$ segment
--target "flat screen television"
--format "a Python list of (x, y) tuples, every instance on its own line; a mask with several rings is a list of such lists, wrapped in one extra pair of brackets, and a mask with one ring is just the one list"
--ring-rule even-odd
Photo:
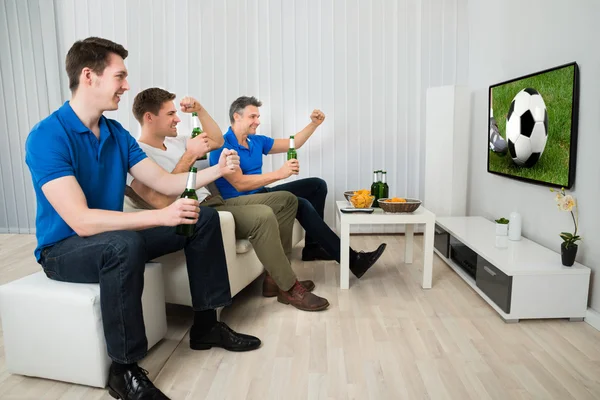
[(489, 86), (488, 129), (488, 172), (524, 181), (555, 187), (571, 188), (574, 183), (576, 162), (578, 107), (578, 65), (574, 62)]

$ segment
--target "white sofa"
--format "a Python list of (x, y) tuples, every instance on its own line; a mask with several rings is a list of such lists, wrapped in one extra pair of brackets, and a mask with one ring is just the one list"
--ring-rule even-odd
[[(263, 273), (264, 269), (249, 241), (245, 239), (237, 240), (235, 236), (235, 223), (232, 213), (219, 211), (220, 220), (232, 296), (234, 296)], [(192, 306), (190, 290), (184, 252), (182, 250), (177, 252), (160, 257), (153, 261), (161, 263), (163, 267), (163, 273), (165, 301), (169, 303)], [(294, 226), (292, 245), (294, 246), (304, 238), (304, 231), (296, 219)], [(129, 198), (125, 197), (124, 206), (124, 212), (140, 211), (134, 207)]]

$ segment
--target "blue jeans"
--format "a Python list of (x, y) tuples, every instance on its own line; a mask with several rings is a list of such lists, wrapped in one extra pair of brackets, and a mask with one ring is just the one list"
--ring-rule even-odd
[(306, 232), (305, 242), (305, 246), (309, 246), (318, 244), (322, 246), (325, 251), (339, 262), (340, 260), (340, 239), (324, 221), (324, 214), (325, 202), (327, 194), (327, 184), (322, 178), (305, 178), (276, 186), (263, 188), (264, 192), (285, 191), (290, 192), (298, 197), (298, 208), (296, 217)]
[(77, 283), (99, 283), (102, 319), (108, 354), (111, 359), (119, 363), (132, 363), (141, 360), (147, 354), (147, 341), (142, 310), (141, 297), (143, 289), (145, 263), (162, 255), (184, 249), (186, 258), (193, 308), (197, 311), (229, 305), (231, 301), (229, 282), (218, 212), (212, 208), (202, 207), (193, 235), (189, 238), (177, 235), (174, 227), (159, 227), (138, 231), (110, 231), (84, 238), (75, 235), (43, 249), (40, 262), (47, 276), (52, 280)]

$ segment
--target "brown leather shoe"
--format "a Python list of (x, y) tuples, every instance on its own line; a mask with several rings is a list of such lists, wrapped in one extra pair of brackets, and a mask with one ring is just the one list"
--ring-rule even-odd
[(297, 280), (295, 284), (289, 291), (284, 291), (280, 290), (277, 298), (278, 302), (285, 304), (290, 304), (298, 309), (305, 311), (318, 311), (325, 310), (329, 305), (327, 299), (318, 296), (306, 291), (306, 290)]
[[(264, 297), (273, 297), (277, 296), (279, 292), (279, 288), (273, 279), (269, 274), (266, 274), (263, 283), (263, 291), (262, 293)], [(308, 292), (312, 292), (314, 290), (315, 286), (314, 282), (310, 280), (306, 280), (304, 281), (300, 281), (300, 283)]]

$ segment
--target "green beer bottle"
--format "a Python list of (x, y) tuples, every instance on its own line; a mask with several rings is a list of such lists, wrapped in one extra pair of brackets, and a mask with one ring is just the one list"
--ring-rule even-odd
[(377, 198), (389, 198), (389, 187), (387, 183), (387, 172), (385, 171), (381, 171), (382, 176), (379, 188), (379, 197)]
[[(191, 136), (191, 138), (194, 138), (202, 133), (203, 133), (203, 131), (200, 124), (199, 118), (197, 112), (192, 112), (192, 124), (193, 128)], [(198, 160), (204, 160), (208, 159), (206, 153), (205, 155), (199, 158)]]
[[(196, 183), (196, 179), (197, 167), (191, 167), (189, 173), (187, 181), (186, 188), (180, 197), (181, 198), (187, 198), (191, 199), (198, 200), (195, 189)], [(176, 234), (184, 236), (192, 236), (194, 232), (195, 224), (181, 224), (176, 227)]]
[(378, 170), (373, 171), (373, 182), (371, 186), (371, 195), (375, 197), (372, 207), (379, 207), (377, 200), (378, 198), (379, 193), (378, 184)]
[(293, 159), (297, 159), (297, 153), (295, 147), (295, 142), (294, 135), (291, 135), (289, 141), (289, 148), (287, 152), (287, 160)]

